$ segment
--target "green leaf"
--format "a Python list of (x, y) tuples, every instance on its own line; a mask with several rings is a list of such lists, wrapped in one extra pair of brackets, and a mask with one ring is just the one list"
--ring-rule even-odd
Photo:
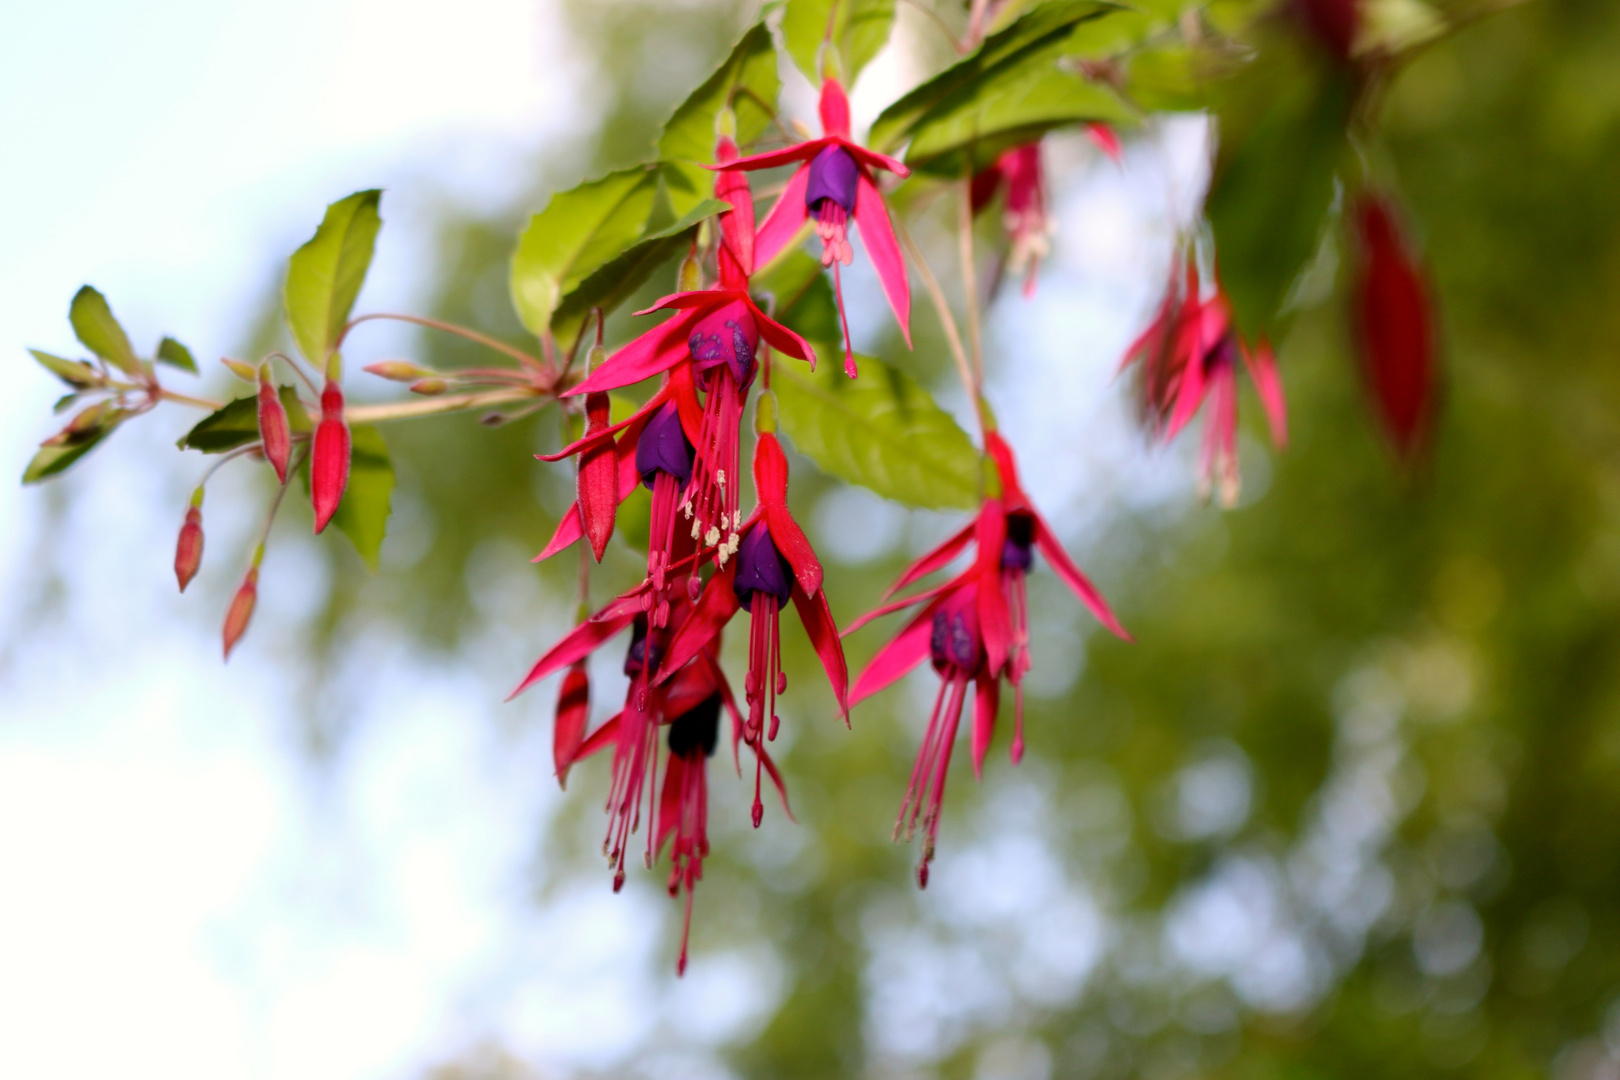
[(286, 318), (300, 351), (318, 367), (326, 366), (335, 343), (346, 324), (373, 257), (376, 237), (381, 225), (379, 210), (381, 191), (375, 189), (358, 192), (330, 205), (314, 236), (291, 256), (284, 294)]
[(815, 86), (821, 83), (817, 62), (822, 43), (830, 39), (837, 46), (843, 85), (853, 87), (862, 69), (886, 45), (894, 19), (896, 0), (787, 0), (781, 26), (784, 42), (791, 57)]
[(161, 340), (156, 353), (156, 359), (193, 374), (198, 374), (198, 368), (190, 350), (174, 338), (166, 336)]
[(510, 284), (513, 301), (522, 322), (536, 337), (546, 333), (564, 295), (574, 290), (592, 273), (623, 253), (644, 234), (657, 196), (658, 170), (640, 166), (607, 175), (554, 195), (544, 209), (534, 214), (521, 234), (512, 260)]
[(348, 484), (332, 522), (348, 537), (369, 569), (375, 573), (379, 567), (380, 551), (385, 535), (395, 477), (394, 469), (380, 430), (375, 425), (359, 424), (350, 426), (352, 451)]
[(819, 260), (800, 250), (781, 259), (769, 273), (755, 278), (751, 284), (755, 296), (774, 300), (774, 317), (810, 341), (841, 341), (841, 329), (834, 296)]
[(1115, 5), (1097, 0), (1049, 0), (1026, 13), (1004, 29), (988, 36), (978, 50), (900, 98), (880, 115), (871, 128), (869, 143), (876, 151), (891, 152), (898, 148), (922, 122), (940, 112), (971, 105), (978, 84), (993, 78), (1006, 77), (1028, 59), (1046, 49), (1056, 47), (1082, 22), (1119, 9)]
[(1055, 47), (1029, 58), (1029, 62), (1006, 65), (944, 102), (916, 126), (905, 158), (914, 169), (957, 176), (986, 167), (1007, 150), (1038, 138), (1052, 128), (1083, 122), (1134, 123), (1137, 115), (1111, 88), (1058, 67)]
[(85, 285), (76, 294), (70, 306), (70, 321), (76, 336), (82, 344), (98, 357), (129, 374), (139, 373), (142, 366), (125, 332), (114, 316), (104, 296), (91, 286)]
[(714, 163), (718, 114), (729, 104), (736, 118), (736, 139), (741, 146), (753, 142), (770, 126), (780, 89), (775, 49), (768, 29), (757, 24), (743, 36), (720, 67), (677, 108), (660, 135), (657, 152), (665, 164), (666, 187), (674, 213), (684, 216), (713, 192), (714, 174), (701, 166)]
[(551, 329), (559, 347), (565, 351), (571, 350), (579, 333), (586, 327), (591, 309), (597, 306), (610, 313), (637, 291), (656, 269), (687, 249), (696, 230), (705, 218), (730, 209), (730, 204), (720, 200), (703, 199), (678, 221), (635, 242), (621, 254), (599, 267), (563, 297), (551, 318)]
[(860, 357), (861, 378), (849, 380), (835, 363), (822, 364), (813, 375), (802, 365), (782, 361), (774, 364), (772, 386), (778, 397), (782, 429), (790, 436), (797, 450), (815, 462), (823, 471), (907, 505), (937, 509), (973, 509), (979, 504), (980, 456), (962, 429), (912, 377), (874, 358)]
[(94, 385), (99, 380), (94, 368), (84, 362), (68, 360), (39, 350), (29, 349), (30, 353), (40, 365), (68, 385), (76, 388)]
[(22, 478), (22, 484), (34, 484), (64, 472), (100, 443), (111, 431), (113, 427), (105, 427), (86, 439), (65, 445), (42, 446), (35, 454), (28, 465)]
[[(208, 453), (222, 453), (259, 440), (256, 394), (235, 399), (197, 423), (177, 444), (182, 449), (193, 449)], [(280, 386), (279, 394), (288, 417), (290, 430), (295, 433), (307, 433), (311, 431), (310, 417), (291, 386)]]
[(1347, 128), (1356, 93), (1350, 75), (1304, 54), (1298, 45), (1279, 39), (1266, 42), (1258, 59), (1224, 86), (1216, 115), (1220, 146), (1205, 209), (1213, 230), (1221, 283), (1231, 303), (1237, 325), (1246, 340), (1275, 336), (1280, 309), (1291, 285), (1316, 249), (1325, 227), (1337, 170), (1348, 151)]

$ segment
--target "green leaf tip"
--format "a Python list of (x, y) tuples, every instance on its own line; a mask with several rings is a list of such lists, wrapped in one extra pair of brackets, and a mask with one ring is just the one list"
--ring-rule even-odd
[(284, 306), (288, 325), (301, 352), (311, 363), (337, 376), (334, 349), (364, 282), (374, 254), (376, 238), (381, 226), (380, 207), (381, 189), (359, 191), (330, 205), (313, 237), (291, 256), (284, 292)]

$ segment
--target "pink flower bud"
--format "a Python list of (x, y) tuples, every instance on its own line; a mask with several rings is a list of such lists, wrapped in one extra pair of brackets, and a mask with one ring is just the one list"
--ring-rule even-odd
[(585, 663), (582, 659), (570, 667), (560, 687), (554, 723), (554, 762), (559, 785), (565, 789), (567, 774), (583, 742), (584, 730), (588, 719), (590, 687)]
[(223, 629), (224, 658), (228, 659), (232, 651), (246, 630), (256, 605), (258, 568), (256, 563), (249, 569), (228, 610)]
[(204, 540), (199, 507), (195, 504), (188, 508), (177, 542), (174, 565), (180, 591), (184, 591), (199, 569)]
[(328, 381), (321, 396), (321, 419), (314, 434), (311, 479), (311, 492), (315, 515), (314, 531), (319, 534), (328, 524), (341, 502), (349, 476), (351, 448), (350, 432), (343, 419), (344, 398), (340, 387), (334, 382)]
[(269, 370), (267, 365), (260, 373), (257, 408), (258, 424), (264, 455), (274, 468), (280, 483), (285, 485), (290, 451), (290, 431), (288, 418), (277, 388), (269, 378)]

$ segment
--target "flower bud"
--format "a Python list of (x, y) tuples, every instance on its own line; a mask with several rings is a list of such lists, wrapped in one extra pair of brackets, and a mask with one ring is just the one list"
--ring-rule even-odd
[(256, 383), (258, 379), (257, 371), (252, 365), (242, 361), (227, 357), (221, 357), (220, 361), (233, 375), (242, 380), (251, 383)]
[(777, 431), (778, 409), (778, 403), (774, 391), (764, 389), (756, 401), (754, 431), (756, 435), (773, 434)]
[(363, 370), (388, 380), (400, 382), (409, 382), (435, 375), (435, 372), (405, 361), (395, 360), (386, 360), (367, 365)]
[(346, 488), (350, 469), (351, 435), (343, 418), (344, 398), (338, 383), (328, 380), (321, 397), (321, 419), (314, 434), (311, 473), (311, 494), (315, 515), (314, 532), (322, 532), (338, 508)]
[(264, 455), (274, 469), (280, 483), (285, 484), (290, 453), (290, 431), (288, 418), (277, 387), (272, 383), (270, 366), (267, 362), (260, 369), (257, 407), (258, 425)]
[(694, 251), (684, 258), (679, 268), (677, 288), (679, 292), (699, 291), (702, 287), (702, 274), (701, 263)]
[(436, 377), (430, 377), (421, 379), (411, 384), (409, 388), (412, 393), (427, 396), (434, 396), (444, 393), (448, 386), (446, 379)]
[(204, 490), (200, 486), (194, 493), (177, 540), (174, 567), (180, 590), (182, 594), (199, 569), (202, 555), (204, 538), (201, 525), (200, 507)]
[(583, 742), (584, 730), (588, 719), (590, 686), (585, 663), (582, 659), (570, 667), (560, 686), (554, 724), (554, 762), (559, 785), (565, 789), (567, 774)]
[(257, 595), (258, 563), (263, 547), (245, 576), (228, 609), (223, 629), (224, 656), (226, 660), (246, 630), (255, 608)]

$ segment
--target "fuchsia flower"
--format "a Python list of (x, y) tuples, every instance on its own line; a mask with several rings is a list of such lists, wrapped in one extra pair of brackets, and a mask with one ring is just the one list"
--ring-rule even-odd
[(916, 561), (890, 588), (888, 596), (946, 566), (973, 543), (977, 552), (971, 565), (951, 580), (907, 598), (881, 606), (852, 624), (846, 634), (883, 615), (926, 602), (926, 606), (874, 658), (857, 681), (849, 700), (853, 705), (890, 685), (928, 657), (942, 682), (895, 827), (894, 837), (912, 838), (920, 818), (925, 838), (918, 874), (919, 886), (926, 887), (930, 862), (933, 857), (945, 782), (959, 722), (971, 682), (976, 696), (970, 743), (975, 777), (980, 777), (999, 709), (1000, 682), (1004, 679), (1015, 689), (1015, 724), (1010, 757), (1018, 763), (1023, 753), (1023, 679), (1030, 667), (1026, 580), (1038, 548), (1061, 579), (1109, 630), (1124, 640), (1131, 640), (1097, 589), (1072, 562), (1045, 521), (1021, 489), (1011, 448), (992, 430), (985, 435), (986, 448), (998, 466), (1001, 492), (986, 499), (976, 520)]
[(279, 483), (286, 484), (290, 450), (290, 428), (288, 418), (277, 388), (272, 380), (270, 366), (266, 364), (260, 368), (257, 396), (257, 419), (264, 455), (276, 472)]
[(1056, 227), (1047, 215), (1039, 141), (1008, 150), (991, 166), (972, 177), (970, 199), (973, 212), (977, 214), (987, 206), (1004, 185), (1006, 190), (1003, 221), (1012, 241), (1006, 265), (1013, 274), (1024, 274), (1023, 292), (1026, 297), (1034, 294), (1039, 263), (1050, 252), (1050, 238)]
[[(756, 749), (777, 735), (776, 697), (786, 691), (786, 677), (781, 666), (779, 617), (782, 606), (791, 599), (829, 678), (841, 714), (848, 723), (847, 666), (822, 585), (823, 570), (809, 542), (793, 518), (786, 504), (788, 473), (787, 460), (775, 435), (767, 431), (757, 436), (753, 469), (758, 506), (741, 527), (742, 539), (735, 559), (709, 579), (690, 617), (675, 631), (657, 678), (662, 683), (704, 650), (715, 648), (724, 625), (743, 607), (750, 611), (749, 667), (744, 686), (749, 712), (741, 736)], [(759, 826), (763, 811), (758, 767), (753, 812), (754, 825)]]
[[(743, 719), (718, 663), (719, 637), (712, 639), (669, 674), (653, 682), (652, 675), (665, 659), (668, 633), (650, 623), (642, 599), (652, 584), (646, 580), (576, 628), (536, 663), (512, 698), (548, 675), (567, 667), (563, 697), (585, 657), (628, 627), (633, 631), (623, 670), (631, 679), (622, 710), (577, 744), (566, 760), (562, 758), (562, 725), (583, 729), (584, 709), (558, 719), (559, 732), (554, 741), (560, 778), (569, 766), (606, 748), (613, 747), (612, 779), (608, 803), (609, 823), (604, 848), (614, 869), (614, 891), (621, 889), (630, 834), (639, 827), (644, 797), (650, 802), (654, 796), (658, 766), (658, 731), (667, 726), (669, 748), (655, 826), (648, 830), (645, 858), (650, 868), (657, 852), (671, 839), (672, 869), (668, 887), (672, 897), (685, 888), (687, 900), (678, 971), (685, 972), (693, 886), (701, 879), (702, 861), (708, 852), (706, 760), (716, 745), (719, 707), (723, 706), (731, 716), (734, 754), (743, 738)], [(761, 745), (751, 743), (762, 771), (769, 775), (787, 809), (787, 798), (778, 770)], [(686, 622), (693, 608), (680, 589), (675, 594), (675, 620)], [(671, 569), (683, 574), (696, 574), (697, 556)]]
[(1264, 340), (1254, 351), (1237, 335), (1227, 300), (1218, 288), (1207, 298), (1200, 295), (1200, 278), (1192, 255), (1174, 268), (1155, 320), (1128, 349), (1120, 367), (1122, 371), (1134, 363), (1140, 366), (1142, 413), (1164, 443), (1173, 439), (1198, 411), (1207, 396), (1214, 395), (1210, 413), (1206, 418), (1199, 470), (1200, 489), (1206, 496), (1217, 483), (1223, 506), (1234, 506), (1240, 489), (1236, 444), (1237, 422), (1236, 365), (1241, 356), (1264, 407), (1274, 445), (1281, 449), (1287, 442), (1286, 404), (1271, 348)]
[(1381, 195), (1369, 194), (1357, 199), (1351, 215), (1356, 233), (1353, 314), (1354, 337), (1381, 421), (1397, 453), (1409, 458), (1424, 445), (1438, 395), (1439, 375), (1434, 316), (1423, 268), (1402, 235), (1392, 203)]
[[(744, 400), (757, 371), (756, 359), (761, 340), (784, 354), (815, 364), (814, 350), (793, 331), (769, 318), (750, 298), (748, 286), (755, 251), (752, 206), (745, 178), (720, 178), (716, 194), (733, 202), (733, 210), (721, 215), (720, 287), (666, 296), (641, 314), (667, 309), (679, 314), (623, 347), (564, 396), (595, 393), (629, 385), (678, 367), (689, 367), (694, 384), (705, 392), (699, 430), (693, 435), (680, 408), (662, 413), (666, 418), (658, 431), (671, 434), (667, 447), (675, 447), (670, 418), (680, 413), (683, 432), (692, 447), (690, 480), (685, 480), (680, 509), (692, 522), (692, 538), (717, 549), (722, 565), (740, 544), (739, 429)], [(723, 138), (719, 158), (724, 161), (735, 156), (735, 145)], [(658, 492), (655, 486), (655, 531)]]
[(840, 266), (852, 263), (853, 255), (846, 230), (851, 215), (860, 228), (866, 250), (909, 347), (910, 294), (903, 258), (884, 202), (873, 178), (873, 170), (884, 170), (903, 178), (910, 175), (907, 166), (895, 159), (872, 151), (852, 141), (848, 99), (839, 81), (828, 77), (822, 84), (819, 108), (824, 133), (822, 138), (807, 140), (786, 149), (719, 163), (715, 168), (724, 171), (769, 169), (795, 162), (802, 162), (762, 225), (755, 240), (755, 255), (760, 262), (768, 262), (795, 237), (812, 213), (823, 244), (822, 264), (833, 268), (837, 301), (845, 337), (845, 371), (852, 378), (857, 375), (842, 298)]

